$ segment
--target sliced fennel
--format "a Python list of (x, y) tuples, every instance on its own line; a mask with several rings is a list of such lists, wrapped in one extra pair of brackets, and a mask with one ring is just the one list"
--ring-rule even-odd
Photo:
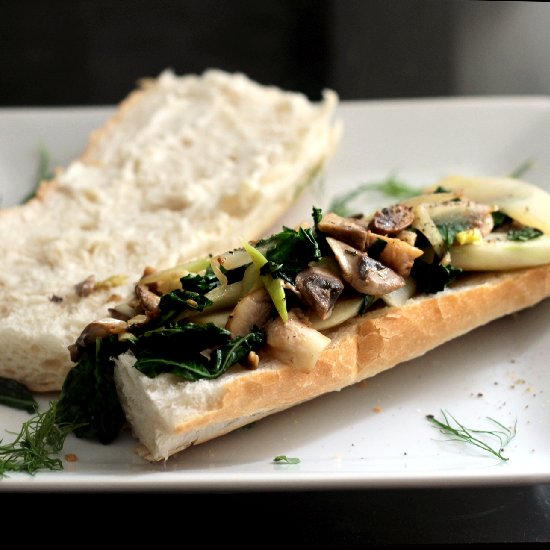
[(494, 178), (451, 176), (440, 181), (438, 185), (450, 191), (463, 194), (474, 201), (490, 205), (495, 205), (509, 216), (521, 223), (541, 230), (545, 233), (550, 233), (550, 194), (542, 189), (531, 184), (512, 178)]
[(550, 235), (543, 235), (535, 239), (523, 242), (519, 241), (511, 241), (506, 238), (506, 234), (493, 233), (483, 242), (465, 245), (454, 245), (450, 250), (452, 266), (470, 271), (497, 270), (504, 270), (531, 267), (550, 263)]
[[(269, 274), (259, 276), (269, 294), (282, 320), (286, 323), (288, 320), (288, 313), (286, 307), (286, 299), (283, 287), (283, 281), (278, 278), (274, 278)], [(259, 271), (268, 261), (267, 258), (257, 249), (247, 243), (243, 243), (244, 248), (251, 258), (253, 263)]]

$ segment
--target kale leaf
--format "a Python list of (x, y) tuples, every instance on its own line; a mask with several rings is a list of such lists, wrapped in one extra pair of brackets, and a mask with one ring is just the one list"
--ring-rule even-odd
[(463, 271), (461, 268), (457, 268), (451, 265), (440, 265), (439, 258), (435, 257), (433, 262), (429, 263), (419, 260), (415, 261), (411, 270), (411, 275), (415, 281), (418, 291), (430, 294), (438, 292), (442, 290)]
[(267, 249), (264, 254), (272, 266), (276, 265), (281, 267), (270, 272), (274, 278), (280, 278), (289, 282), (293, 283), (295, 278), (298, 273), (307, 267), (310, 262), (317, 261), (321, 258), (321, 251), (314, 228), (305, 228), (300, 227), (297, 231), (285, 226), (282, 231), (258, 243), (256, 247), (266, 247)]
[(177, 316), (185, 311), (190, 310), (201, 312), (207, 307), (213, 304), (213, 302), (200, 293), (196, 292), (178, 289), (164, 295), (160, 300), (159, 307), (161, 314), (151, 322), (151, 326), (157, 327), (169, 323)]
[(318, 230), (318, 225), (322, 219), (323, 215), (322, 213), (322, 209), (317, 207), (313, 206), (312, 211), (312, 215), (315, 229)]
[(265, 344), (265, 334), (258, 330), (232, 340), (229, 332), (210, 323), (206, 324), (185, 323), (174, 327), (146, 333), (133, 345), (132, 350), (138, 359), (134, 367), (151, 378), (163, 373), (170, 373), (189, 381), (217, 378), (235, 364), (243, 360), (252, 351), (257, 350)]
[(377, 238), (375, 242), (368, 248), (368, 256), (376, 260), (379, 260), (381, 254), (387, 245), (389, 243), (383, 239)]
[(469, 228), (469, 224), (465, 222), (445, 222), (436, 224), (436, 226), (440, 233), (447, 248), (450, 248), (453, 244), (456, 238), (457, 234), (468, 229)]
[(361, 305), (360, 306), (358, 312), (359, 315), (363, 315), (375, 302), (377, 298), (373, 295), (365, 294), (362, 299)]
[(507, 239), (513, 241), (520, 241), (524, 242), (530, 240), (535, 239), (543, 235), (543, 232), (533, 227), (526, 226), (518, 229), (512, 229), (507, 232)]
[(493, 220), (494, 229), (495, 229), (504, 225), (513, 222), (512, 218), (508, 216), (508, 215), (501, 211), (498, 210), (491, 213)]
[(216, 287), (219, 286), (220, 282), (216, 276), (211, 266), (209, 266), (204, 275), (194, 274), (190, 274), (183, 276), (180, 280), (183, 289), (187, 291), (194, 292), (201, 294), (205, 294)]
[(96, 439), (105, 444), (109, 443), (116, 438), (125, 421), (125, 417), (119, 401), (114, 382), (114, 358), (127, 350), (129, 342), (119, 341), (117, 336), (112, 335), (103, 339), (98, 339), (95, 346), (88, 347), (79, 361), (70, 371), (64, 383), (56, 412), (56, 424), (80, 425), (74, 432), (79, 437)]
[(29, 413), (36, 413), (38, 409), (38, 405), (32, 394), (26, 386), (14, 380), (0, 377), (0, 404), (2, 404), (17, 409), (23, 410)]

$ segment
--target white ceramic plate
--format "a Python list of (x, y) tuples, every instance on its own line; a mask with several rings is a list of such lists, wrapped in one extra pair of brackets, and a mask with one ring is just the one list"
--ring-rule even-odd
[[(433, 486), (550, 482), (550, 432), (548, 428), (550, 387), (550, 331), (548, 324), (550, 301), (529, 310), (504, 318), (368, 381), (263, 420), (251, 427), (189, 450), (163, 464), (146, 464), (133, 453), (135, 443), (127, 434), (110, 447), (69, 438), (63, 453), (76, 453), (78, 462), (65, 462), (64, 472), (45, 472), (32, 476), (12, 474), (0, 481), (0, 490), (132, 490), (136, 489), (227, 490)], [(452, 172), (480, 175), (505, 175), (529, 158), (535, 161), (527, 179), (550, 190), (550, 98), (511, 98), (503, 99), (434, 100), (344, 103), (338, 112), (345, 124), (344, 140), (328, 174), (324, 190), (317, 185), (282, 221), (289, 223), (308, 216), (312, 203), (327, 207), (332, 196), (363, 182), (385, 179), (392, 172), (410, 183), (429, 183)], [(32, 185), (40, 143), (47, 147), (55, 164), (64, 165), (84, 148), (89, 131), (101, 124), (112, 110), (108, 108), (75, 109), (0, 110), (0, 193), (5, 207), (18, 202)], [(465, 445), (447, 442), (425, 421), (425, 415), (445, 408), (470, 427), (487, 427), (485, 417), (490, 416), (509, 426), (517, 421), (517, 435), (505, 451), (510, 460), (505, 463)], [(0, 406), (0, 428), (16, 431), (28, 415)], [(281, 454), (302, 459), (299, 465), (272, 464), (272, 458)]]

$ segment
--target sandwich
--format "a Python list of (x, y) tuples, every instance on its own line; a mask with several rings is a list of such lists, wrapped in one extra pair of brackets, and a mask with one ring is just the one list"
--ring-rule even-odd
[(130, 95), (104, 127), (94, 132), (83, 156), (40, 186), (36, 197), (21, 206), (0, 210), (0, 254), (3, 264), (0, 274), (0, 377), (16, 380), (34, 391), (59, 391), (72, 364), (67, 349), (88, 322), (126, 300), (145, 266), (150, 265), (160, 269), (186, 261), (207, 251), (214, 254), (239, 245), (239, 238), (252, 239), (260, 237), (321, 172), (335, 149), (341, 131), (332, 118), (338, 97), (328, 90), (319, 104), (314, 104), (303, 95), (257, 84), (243, 75), (210, 70), (199, 76), (177, 77), (168, 70), (155, 79), (142, 82), (140, 89)]
[(70, 349), (75, 366), (69, 373), (56, 407), (57, 423), (77, 426), (75, 434), (109, 443), (127, 422), (140, 442), (139, 453), (149, 461), (164, 460), (178, 452), (328, 392), (337, 391), (415, 357), (495, 319), (533, 305), (550, 296), (550, 195), (541, 189), (513, 178), (447, 177), (420, 194), (367, 215), (344, 217), (314, 208), (311, 221), (254, 242), (242, 241), (240, 246), (220, 255), (208, 255), (165, 269), (147, 269), (135, 286), (134, 299), (111, 309), (111, 315), (88, 324)]

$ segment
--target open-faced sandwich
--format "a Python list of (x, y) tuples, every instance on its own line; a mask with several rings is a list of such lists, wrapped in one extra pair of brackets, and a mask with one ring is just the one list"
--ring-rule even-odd
[(415, 357), (492, 320), (535, 304), (550, 295), (550, 195), (535, 186), (513, 179), (450, 177), (419, 195), (366, 216), (343, 217), (313, 208), (313, 221), (214, 256), (207, 256), (163, 270), (148, 268), (135, 286), (134, 299), (110, 308), (110, 315), (88, 325), (70, 350), (76, 364), (67, 377), (56, 411), (58, 423), (78, 426), (76, 434), (108, 442), (114, 439), (127, 420), (141, 444), (141, 454), (149, 460), (162, 460), (179, 451), (325, 393), (338, 390)]

